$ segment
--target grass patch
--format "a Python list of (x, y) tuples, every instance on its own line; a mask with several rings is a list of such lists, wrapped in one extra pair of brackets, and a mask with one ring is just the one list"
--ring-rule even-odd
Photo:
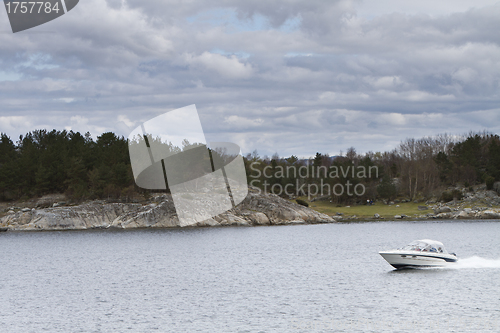
[[(375, 213), (378, 213), (381, 217), (393, 219), (395, 215), (401, 215), (403, 214), (408, 216), (421, 215), (429, 213), (433, 213), (433, 209), (418, 211), (418, 205), (422, 206), (426, 204), (409, 202), (392, 205), (386, 205), (381, 202), (377, 202), (370, 206), (366, 205), (352, 205), (349, 207), (344, 206), (340, 207), (336, 207), (336, 205), (326, 201), (317, 201), (313, 202), (309, 202), (309, 208), (313, 209), (317, 211), (331, 216), (336, 215), (336, 212), (343, 213), (343, 217), (349, 217), (355, 215), (360, 218), (373, 218)], [(307, 201), (305, 196), (300, 199)], [(395, 206), (399, 205), (399, 207)]]

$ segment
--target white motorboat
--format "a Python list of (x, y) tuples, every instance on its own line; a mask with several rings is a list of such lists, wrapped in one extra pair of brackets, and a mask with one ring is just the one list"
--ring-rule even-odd
[(405, 268), (426, 267), (440, 267), (449, 265), (457, 261), (457, 257), (455, 253), (448, 253), (442, 243), (438, 241), (426, 239), (414, 241), (407, 245), (399, 249), (386, 251), (380, 251), (379, 254), (391, 265), (397, 269)]

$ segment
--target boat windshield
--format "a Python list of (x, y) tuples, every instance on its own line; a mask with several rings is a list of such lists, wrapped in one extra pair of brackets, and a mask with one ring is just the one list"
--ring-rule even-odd
[(436, 241), (420, 240), (419, 241), (415, 241), (401, 248), (403, 250), (409, 250), (425, 252), (447, 253), (448, 253), (444, 247), (442, 243)]

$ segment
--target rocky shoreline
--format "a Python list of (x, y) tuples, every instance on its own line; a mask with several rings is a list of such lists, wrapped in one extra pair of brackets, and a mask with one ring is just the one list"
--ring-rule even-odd
[(347, 217), (340, 215), (330, 216), (271, 194), (260, 194), (257, 190), (250, 188), (247, 198), (237, 207), (215, 217), (201, 222), (180, 223), (171, 196), (167, 194), (160, 194), (151, 198), (148, 203), (111, 203), (99, 200), (91, 201), (77, 205), (66, 205), (64, 196), (56, 195), (48, 199), (41, 199), (30, 207), (11, 207), (4, 210), (5, 216), (0, 217), (0, 231), (32, 231), (106, 229), (164, 228), (276, 225), (375, 221), (388, 220), (448, 220), (452, 219), (471, 220), (500, 220), (500, 207), (500, 197), (497, 192), (484, 190), (465, 194), (463, 199), (442, 203), (430, 200), (419, 206), (420, 214), (408, 215), (381, 216), (377, 214), (370, 218), (353, 216)]
[[(435, 199), (428, 200), (424, 203), (419, 204), (418, 209), (421, 213), (420, 214), (406, 215), (404, 214), (391, 216), (389, 220), (400, 220), (404, 219), (417, 220), (430, 220), (434, 219), (445, 220), (454, 219), (469, 220), (500, 219), (500, 197), (497, 191), (493, 190), (487, 190), (484, 188), (478, 188), (475, 192), (470, 192), (465, 189), (456, 188), (463, 193), (463, 198), (459, 200), (453, 200), (445, 203), (439, 202)], [(335, 218), (340, 221), (365, 221), (388, 220), (388, 216), (382, 217), (376, 213), (372, 218), (365, 218), (336, 216)], [(394, 202), (384, 203), (392, 206), (399, 207), (399, 201), (395, 200)], [(402, 202), (409, 202), (407, 200)]]
[(433, 209), (433, 214), (430, 218), (449, 219), (500, 219), (500, 208), (494, 208), (494, 206), (500, 206), (500, 197), (497, 191), (491, 190), (486, 190), (483, 188), (474, 192), (469, 192), (464, 189), (462, 190), (464, 197), (460, 200), (455, 200), (445, 203), (431, 203), (430, 208)]
[(166, 194), (154, 196), (148, 204), (132, 203), (109, 203), (102, 201), (92, 201), (74, 206), (67, 206), (56, 203), (47, 208), (18, 208), (8, 210), (6, 215), (0, 219), (0, 230), (7, 231), (32, 231), (106, 229), (112, 228), (121, 229), (146, 228), (206, 227), (223, 226), (244, 226), (267, 225), (298, 224), (331, 223), (336, 222), (334, 218), (311, 209), (294, 203), (272, 194), (261, 194), (251, 189), (245, 200), (235, 208), (215, 217), (201, 222), (185, 223), (179, 222), (171, 196)]
[(382, 217), (378, 214), (370, 218), (362, 217), (345, 217), (337, 216), (335, 217), (338, 222), (365, 222), (387, 220), (385, 221), (406, 220), (418, 221), (421, 220), (451, 220), (455, 219), (466, 220), (500, 220), (500, 208), (492, 208), (479, 207), (476, 209), (466, 208), (462, 210), (454, 209), (448, 207), (441, 209), (436, 209), (437, 213), (431, 213), (424, 215), (411, 216), (403, 214), (399, 215), (395, 215), (389, 219), (386, 217)]

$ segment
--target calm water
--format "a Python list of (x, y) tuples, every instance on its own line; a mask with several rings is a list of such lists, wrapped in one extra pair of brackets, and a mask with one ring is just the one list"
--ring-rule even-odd
[[(384, 222), (374, 223), (164, 230), (15, 233), (0, 233), (0, 332), (292, 332), (422, 332), (427, 329), (436, 332), (500, 332), (500, 222)], [(462, 260), (457, 267), (396, 271), (377, 254), (378, 250), (391, 249), (420, 238), (436, 239), (443, 242), (449, 251), (456, 252)]]

